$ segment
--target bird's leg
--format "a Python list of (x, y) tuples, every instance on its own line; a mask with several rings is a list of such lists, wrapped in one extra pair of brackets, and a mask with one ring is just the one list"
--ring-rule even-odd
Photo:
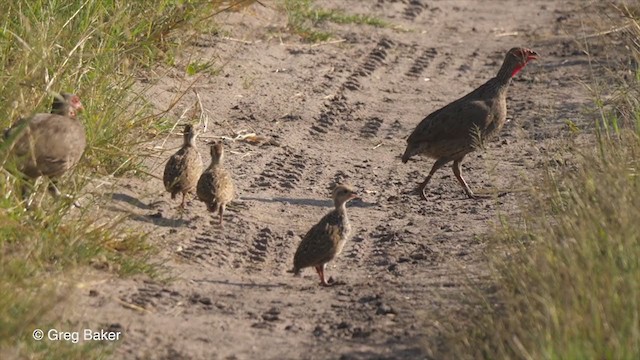
[(219, 212), (219, 223), (221, 228), (224, 228), (223, 221), (223, 216), (225, 208), (225, 206), (224, 204), (220, 204), (218, 212)]
[(49, 183), (48, 189), (51, 194), (56, 198), (62, 195), (57, 186), (57, 184), (55, 180), (50, 180)]
[(426, 178), (419, 186), (417, 190), (418, 190), (419, 194), (423, 200), (427, 200), (425, 191), (427, 186), (427, 185), (436, 171), (446, 164), (449, 160), (450, 159), (444, 158), (439, 158), (434, 164), (431, 169), (429, 174)]
[[(54, 198), (58, 198), (58, 197), (62, 196), (68, 199), (73, 199), (72, 195), (66, 194), (62, 194), (58, 188), (57, 185), (57, 180), (55, 180), (49, 179), (48, 191), (51, 193)], [(73, 201), (73, 206), (77, 208), (81, 208), (81, 207), (77, 200)]]
[(25, 179), (23, 179), (23, 182), (20, 187), (20, 196), (21, 196), (23, 200), (28, 201), (30, 197), (31, 193), (30, 188), (31, 187), (29, 182)]
[(184, 210), (185, 206), (185, 194), (183, 191), (182, 196), (182, 200), (180, 205), (180, 209), (183, 210)]
[(472, 199), (476, 197), (473, 193), (464, 179), (461, 174), (461, 160), (463, 159), (457, 159), (459, 160), (454, 160), (453, 165), (453, 171), (455, 176), (463, 188), (468, 197)]
[(315, 267), (315, 268), (321, 280), (320, 285), (323, 286), (328, 287), (333, 285), (329, 283), (328, 283), (325, 278), (324, 272), (326, 265), (327, 264), (324, 264), (320, 265)]
[(20, 187), (21, 196), (23, 200), (25, 203), (25, 208), (27, 209), (31, 209), (33, 201), (33, 195), (29, 189), (33, 186), (28, 183), (28, 182), (29, 181), (25, 179), (23, 184)]

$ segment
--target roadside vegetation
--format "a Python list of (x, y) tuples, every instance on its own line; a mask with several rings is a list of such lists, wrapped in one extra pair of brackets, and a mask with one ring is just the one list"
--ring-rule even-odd
[(635, 64), (640, 57), (640, 13), (624, 8), (613, 8), (617, 15), (606, 19), (605, 29), (623, 29), (614, 32), (603, 31), (602, 36), (624, 38), (627, 46), (617, 45), (624, 57), (621, 68), (609, 69), (610, 79), (593, 79), (586, 84), (593, 94), (594, 111), (598, 116), (596, 123), (588, 129), (570, 128), (575, 135), (581, 133), (587, 135), (566, 148), (564, 156), (572, 162), (549, 167), (542, 182), (532, 186), (531, 200), (520, 219), (505, 219), (503, 226), (489, 242), (488, 254), (497, 290), (489, 295), (479, 295), (480, 308), (463, 328), (453, 327), (449, 330), (447, 343), (453, 358), (518, 359), (640, 359), (640, 117), (640, 72)]
[(333, 37), (331, 32), (319, 29), (321, 25), (326, 22), (330, 22), (338, 24), (352, 24), (367, 25), (375, 27), (391, 27), (391, 24), (379, 18), (367, 15), (359, 14), (351, 14), (341, 10), (329, 9), (322, 8), (315, 5), (313, 0), (283, 0), (282, 6), (288, 17), (288, 29), (293, 33), (298, 35), (305, 41), (313, 43), (327, 41)]
[[(53, 92), (74, 92), (81, 97), (85, 110), (80, 116), (86, 129), (88, 144), (81, 165), (63, 181), (62, 191), (78, 197), (82, 195), (82, 188), (91, 181), (103, 177), (113, 177), (141, 169), (138, 144), (149, 140), (156, 134), (162, 114), (156, 115), (134, 88), (135, 76), (158, 62), (168, 62), (180, 42), (174, 31), (187, 27), (191, 31), (215, 31), (215, 24), (211, 19), (216, 13), (253, 4), (250, 0), (197, 2), (172, 0), (152, 1), (80, 1), (37, 0), (1, 2), (0, 7), (0, 71), (3, 75), (0, 84), (0, 127), (9, 127), (17, 118), (39, 112), (48, 112)], [(2, 358), (57, 359), (82, 359), (108, 356), (109, 345), (99, 344), (76, 345), (67, 342), (33, 341), (32, 334), (35, 328), (76, 331), (74, 324), (60, 323), (60, 307), (90, 267), (119, 276), (143, 273), (153, 277), (159, 275), (159, 267), (151, 260), (154, 253), (145, 236), (118, 226), (121, 219), (103, 219), (96, 215), (90, 205), (74, 210), (70, 200), (53, 201), (46, 191), (46, 184), (36, 185), (33, 208), (27, 211), (18, 190), (23, 184), (7, 162), (7, 146), (0, 144), (0, 157), (3, 167), (0, 177), (0, 313), (0, 353)]]

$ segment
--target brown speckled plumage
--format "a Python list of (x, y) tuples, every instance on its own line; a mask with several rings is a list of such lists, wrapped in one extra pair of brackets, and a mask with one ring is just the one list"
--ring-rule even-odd
[(529, 49), (523, 48), (513, 48), (507, 52), (503, 63), (497, 75), (475, 90), (459, 99), (430, 114), (419, 123), (407, 140), (407, 146), (401, 160), (405, 163), (415, 154), (424, 154), (436, 160), (427, 178), (420, 185), (418, 189), (422, 198), (426, 200), (425, 190), (428, 183), (434, 173), (448, 162), (453, 161), (453, 173), (470, 198), (475, 197), (461, 174), (461, 162), (466, 154), (476, 149), (479, 141), (483, 141), (493, 136), (501, 129), (505, 122), (507, 113), (506, 100), (506, 93), (512, 77), (525, 66), (529, 61), (537, 58), (537, 53)]
[(218, 142), (211, 145), (211, 162), (209, 166), (200, 177), (197, 184), (197, 194), (199, 199), (205, 203), (209, 211), (214, 213), (218, 210), (220, 226), (223, 226), (223, 216), (226, 205), (234, 199), (234, 184), (231, 175), (223, 166), (223, 162), (224, 152), (222, 143)]
[(302, 268), (310, 267), (314, 267), (319, 275), (321, 281), (321, 285), (325, 286), (329, 285), (324, 276), (324, 271), (327, 263), (334, 259), (342, 250), (350, 234), (351, 226), (346, 211), (346, 203), (357, 196), (351, 187), (343, 185), (338, 185), (333, 192), (333, 198), (335, 209), (328, 213), (315, 225), (307, 232), (297, 249), (294, 258), (293, 272), (298, 274)]
[(186, 125), (184, 129), (184, 139), (183, 146), (174, 154), (169, 159), (164, 170), (163, 182), (166, 190), (171, 193), (172, 200), (179, 193), (183, 194), (180, 208), (184, 208), (185, 198), (186, 194), (193, 193), (195, 189), (203, 169), (203, 163), (200, 154), (197, 149), (196, 142), (196, 133), (191, 125)]

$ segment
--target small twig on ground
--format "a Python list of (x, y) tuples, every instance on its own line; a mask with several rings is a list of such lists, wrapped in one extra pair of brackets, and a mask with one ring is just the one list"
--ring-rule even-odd
[(206, 133), (208, 129), (209, 117), (206, 110), (205, 110), (200, 96), (196, 89), (194, 88), (193, 90), (197, 98), (197, 103), (200, 111), (199, 118), (199, 124), (201, 125), (202, 129), (202, 133)]
[(141, 312), (146, 312), (151, 313), (151, 311), (149, 310), (134, 304), (126, 302), (118, 298), (114, 297), (113, 299), (124, 307), (129, 309), (134, 310)]
[(516, 32), (508, 32), (497, 34), (496, 33), (495, 37), (500, 37), (515, 36), (519, 35), (519, 32), (515, 31)]
[(586, 35), (582, 37), (579, 38), (579, 40), (583, 40), (591, 38), (596, 37), (602, 36), (622, 31), (630, 27), (631, 24), (626, 24), (626, 25), (614, 28), (609, 30), (603, 31), (597, 33)]
[(346, 41), (346, 39), (339, 39), (338, 40), (324, 41), (326, 42), (317, 43), (310, 46), (312, 47), (316, 47), (326, 45), (341, 43)]
[(257, 43), (253, 41), (248, 41), (235, 38), (229, 37), (220, 37), (220, 39), (225, 40), (236, 42), (241, 42), (239, 43), (247, 44), (251, 45)]

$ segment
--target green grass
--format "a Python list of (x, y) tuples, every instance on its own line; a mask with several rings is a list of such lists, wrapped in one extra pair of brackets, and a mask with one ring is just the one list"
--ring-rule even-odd
[[(488, 240), (488, 255), (498, 292), (489, 296), (481, 294), (475, 299), (481, 309), (470, 315), (470, 323), (463, 329), (452, 325), (447, 334), (447, 346), (453, 358), (518, 359), (640, 359), (640, 106), (637, 100), (640, 76), (628, 78), (621, 77), (614, 82), (609, 79), (593, 87), (601, 90), (594, 93), (594, 107), (601, 115), (596, 124), (593, 143), (564, 150), (566, 156), (572, 158), (572, 166), (547, 169), (544, 181), (533, 187), (531, 199), (520, 219), (506, 219), (498, 234)], [(640, 20), (632, 19), (628, 40), (637, 43), (640, 38)], [(620, 93), (613, 108), (602, 99), (601, 94)], [(629, 58), (639, 58), (638, 49), (631, 46), (627, 48)], [(567, 124), (573, 134), (585, 133), (572, 122)]]
[(324, 22), (331, 22), (339, 24), (350, 24), (367, 25), (377, 27), (392, 27), (389, 23), (381, 19), (367, 15), (357, 14), (349, 14), (341, 10), (327, 9), (321, 8), (314, 6), (313, 0), (284, 0), (282, 6), (288, 17), (288, 27), (290, 31), (298, 35), (305, 41), (313, 43), (326, 41), (333, 37), (330, 32), (316, 29)]
[[(137, 146), (165, 130), (163, 115), (155, 115), (135, 85), (136, 77), (154, 65), (171, 63), (183, 36), (174, 31), (183, 27), (200, 32), (215, 32), (215, 23), (210, 18), (230, 5), (246, 6), (253, 2), (248, 0), (232, 2), (219, 0), (202, 2), (177, 0), (105, 1), (20, 0), (0, 3), (0, 74), (0, 127), (7, 127), (20, 116), (49, 111), (52, 91), (72, 91), (81, 97), (85, 111), (80, 117), (86, 129), (88, 145), (81, 163), (63, 182), (62, 191), (80, 196), (89, 180), (107, 176), (117, 176), (141, 169), (141, 153)], [(32, 340), (34, 328), (74, 330), (74, 324), (62, 323), (58, 311), (75, 289), (75, 285), (89, 269), (124, 276), (141, 273), (153, 277), (161, 275), (161, 269), (151, 260), (155, 252), (145, 235), (123, 228), (121, 219), (101, 219), (93, 203), (84, 204), (84, 208), (70, 212), (71, 200), (54, 200), (46, 192), (44, 183), (33, 188), (36, 207), (27, 211), (18, 190), (24, 183), (14, 175), (4, 146), (0, 145), (0, 161), (5, 169), (0, 174), (0, 351), (1, 358), (60, 359), (106, 358), (113, 348), (104, 344), (81, 345)], [(195, 64), (191, 72), (211, 71), (211, 64)]]

